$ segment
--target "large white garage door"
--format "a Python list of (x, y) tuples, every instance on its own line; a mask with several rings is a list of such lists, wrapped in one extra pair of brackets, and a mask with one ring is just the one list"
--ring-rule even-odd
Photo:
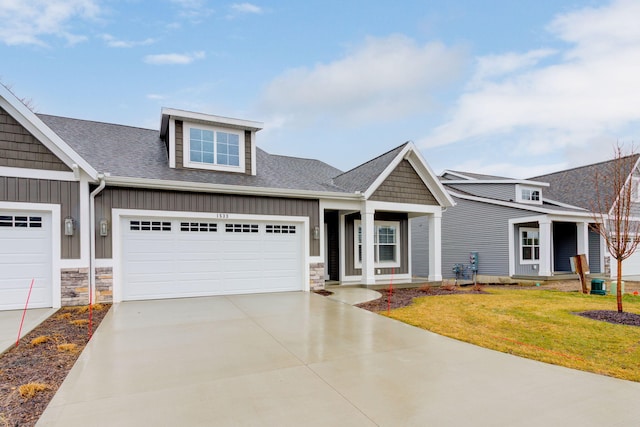
[(19, 309), (24, 308), (29, 293), (29, 289), (32, 279), (34, 283), (29, 302), (29, 308), (52, 307), (52, 238), (50, 214), (10, 211), (0, 211), (0, 310)]
[[(624, 261), (623, 260), (622, 271), (624, 277), (631, 276), (640, 276), (640, 249), (638, 249), (631, 257)], [(611, 257), (611, 264), (612, 278), (617, 278), (617, 261)]]
[(303, 290), (303, 227), (301, 223), (195, 219), (157, 218), (123, 218), (121, 224), (122, 234), (122, 260), (123, 300), (129, 300), (284, 291)]

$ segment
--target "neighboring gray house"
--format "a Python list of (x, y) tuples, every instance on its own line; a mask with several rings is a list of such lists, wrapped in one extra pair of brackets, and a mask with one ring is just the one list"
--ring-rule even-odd
[[(591, 207), (595, 205), (593, 184), (596, 171), (605, 171), (608, 161), (523, 180), (453, 171), (445, 171), (440, 178), (457, 205), (447, 208), (442, 220), (442, 269), (444, 278), (455, 278), (454, 264), (469, 265), (469, 252), (478, 252), (478, 275), (483, 281), (501, 277), (516, 278), (543, 278), (571, 271), (570, 258), (578, 254), (587, 255), (591, 273), (609, 273), (609, 255), (600, 236), (588, 227), (595, 222)], [(413, 275), (421, 277), (429, 273), (428, 265), (423, 261), (429, 252), (425, 242), (428, 234), (423, 218), (412, 219)], [(638, 154), (620, 160), (637, 186), (633, 173), (638, 167)], [(640, 274), (640, 254), (625, 262), (625, 274)]]
[(373, 284), (390, 280), (411, 281), (410, 218), (423, 216), (429, 229), (431, 280), (440, 280), (441, 211), (454, 203), (413, 144), (408, 142), (345, 173), (321, 161), (268, 154), (256, 146), (256, 135), (263, 123), (163, 108), (158, 130), (147, 129), (33, 113), (0, 84), (0, 310), (24, 307), (30, 284), (34, 284), (29, 307), (51, 307), (88, 303), (91, 294), (94, 301), (117, 302), (127, 300), (244, 293), (307, 290), (324, 287), (325, 279), (343, 283)]

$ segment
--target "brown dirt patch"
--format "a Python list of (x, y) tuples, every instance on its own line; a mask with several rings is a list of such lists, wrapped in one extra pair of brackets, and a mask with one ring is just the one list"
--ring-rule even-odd
[[(59, 310), (19, 341), (19, 345), (11, 348), (0, 355), (0, 426), (33, 426), (37, 421), (54, 395), (88, 342), (88, 324), (89, 312), (81, 307), (66, 307)], [(97, 305), (93, 309), (92, 326), (94, 332), (108, 311), (111, 305)]]
[(313, 292), (320, 295), (325, 296), (333, 295), (333, 292), (326, 290), (323, 289), (319, 290), (314, 290)]
[(432, 287), (410, 288), (393, 288), (392, 293), (387, 290), (378, 290), (383, 295), (375, 300), (355, 305), (357, 307), (376, 312), (408, 306), (412, 303), (414, 298), (426, 296), (436, 296), (466, 293), (485, 293), (483, 287), (471, 288), (462, 288), (458, 286), (443, 286), (439, 287), (436, 286)]

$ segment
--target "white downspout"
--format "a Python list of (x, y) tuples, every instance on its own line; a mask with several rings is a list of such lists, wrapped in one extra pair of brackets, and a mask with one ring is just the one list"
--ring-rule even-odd
[(90, 245), (89, 249), (90, 253), (90, 267), (89, 265), (90, 273), (90, 292), (91, 298), (90, 304), (95, 303), (96, 296), (95, 289), (95, 247), (96, 243), (95, 228), (95, 197), (105, 188), (106, 184), (104, 173), (98, 174), (99, 186), (91, 192), (90, 197)]

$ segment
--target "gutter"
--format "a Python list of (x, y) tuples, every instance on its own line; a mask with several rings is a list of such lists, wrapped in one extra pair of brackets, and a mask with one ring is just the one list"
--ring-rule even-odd
[(246, 186), (223, 184), (216, 184), (184, 181), (160, 180), (141, 178), (134, 178), (114, 176), (109, 176), (109, 183), (113, 186), (118, 186), (139, 188), (184, 191), (249, 195), (279, 197), (293, 197), (307, 199), (336, 199), (361, 200), (364, 195), (357, 192), (353, 193), (346, 193), (325, 191), (286, 189)]
[(90, 284), (89, 282), (90, 292), (89, 303), (90, 305), (95, 303), (95, 265), (96, 261), (95, 252), (96, 238), (95, 233), (96, 229), (95, 224), (95, 197), (106, 187), (105, 175), (102, 173), (98, 173), (99, 186), (90, 193), (90, 244), (89, 248), (90, 256), (89, 262), (90, 276)]

